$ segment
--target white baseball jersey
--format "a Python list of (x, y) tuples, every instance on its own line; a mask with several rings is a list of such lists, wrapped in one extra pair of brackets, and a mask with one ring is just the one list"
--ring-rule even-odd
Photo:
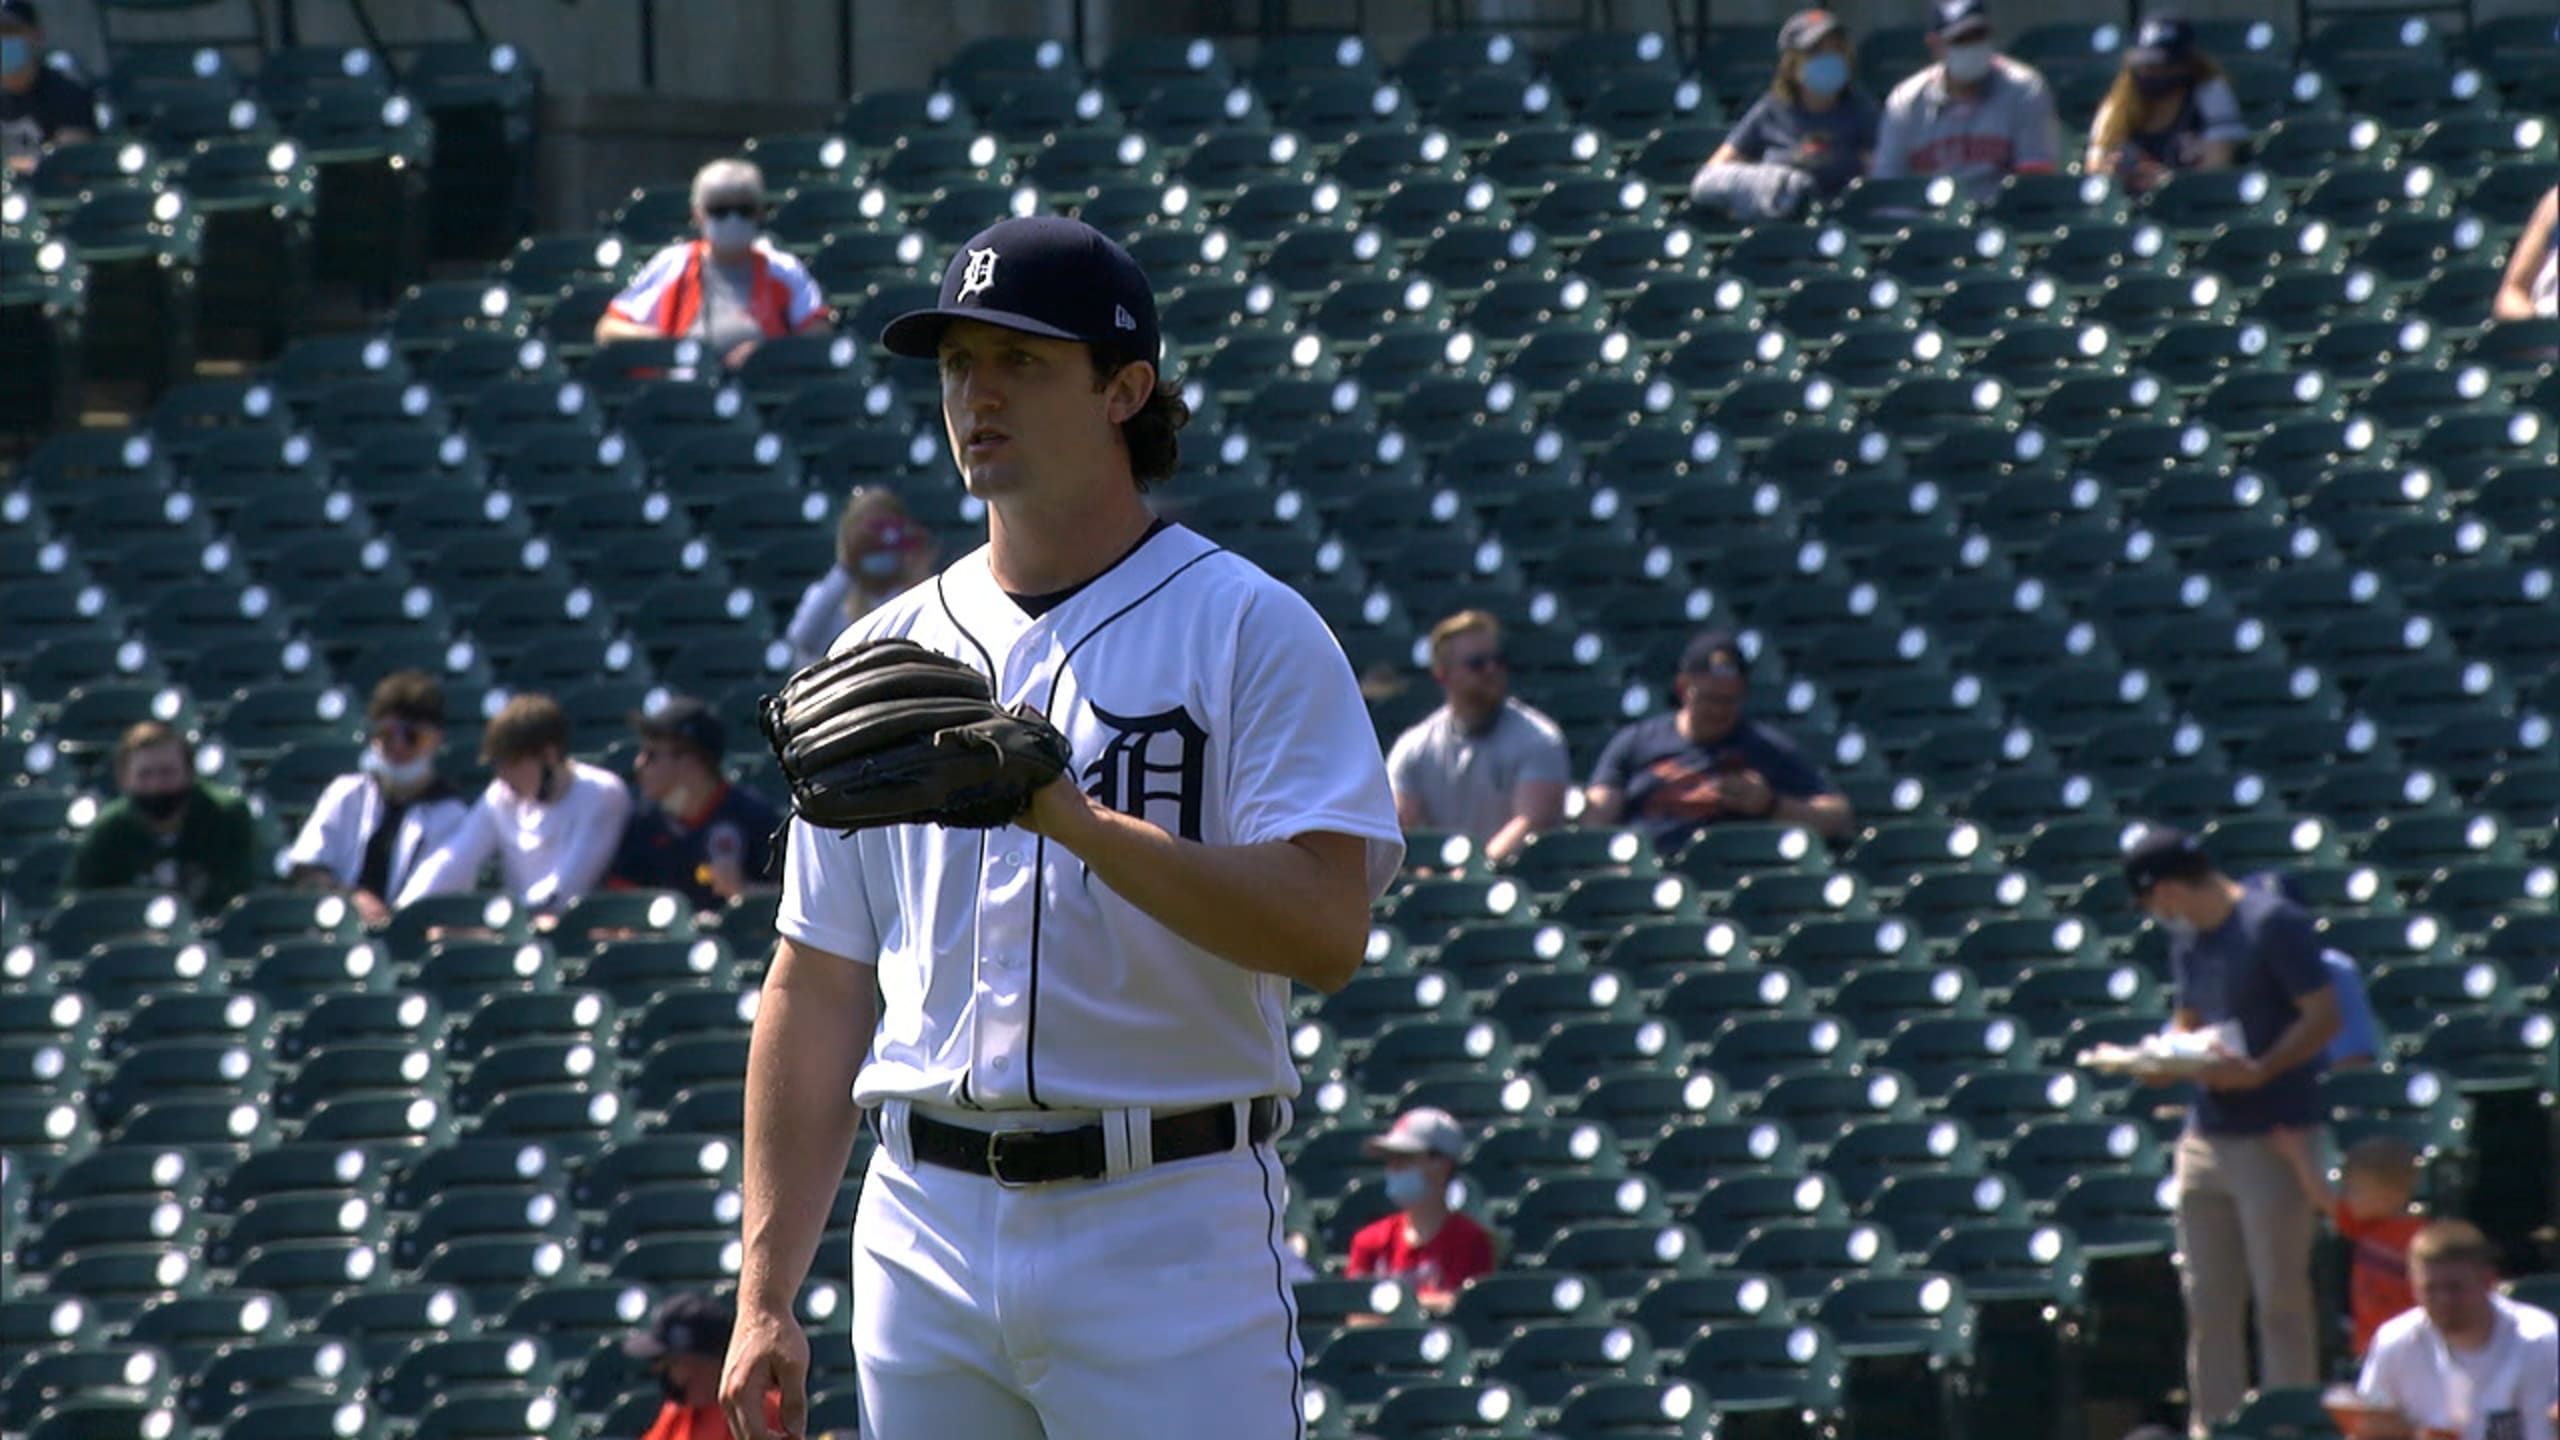
[(427, 896), (471, 890), (489, 859), (498, 859), (506, 891), (520, 902), (535, 909), (559, 909), (584, 896), (601, 883), (617, 849), (631, 807), (627, 788), (615, 772), (572, 759), (568, 763), (569, 781), (558, 798), (548, 803), (523, 798), (494, 778), (463, 825), (419, 862), (399, 892), (395, 908)]
[[(1094, 879), (1070, 851), (1017, 826), (984, 831), (911, 825), (840, 835), (793, 821), (777, 929), (789, 939), (877, 966), (883, 1013), (854, 1097), (865, 1108), (893, 1099), (995, 1110), (1197, 1106), (1298, 1091), (1299, 1075), (1285, 1042), (1289, 981), (1248, 971), (1186, 942)], [(1075, 780), (1099, 803), (1200, 843), (1244, 846), (1329, 830), (1365, 840), (1370, 895), (1384, 893), (1404, 850), (1373, 728), (1340, 645), (1305, 600), (1245, 560), (1178, 526), (1164, 526), (1100, 576), (1035, 619), (996, 585), (985, 546), (863, 619), (836, 641), (837, 654), (872, 637), (902, 636), (988, 672), (1000, 703), (1034, 705), (1070, 740)]]

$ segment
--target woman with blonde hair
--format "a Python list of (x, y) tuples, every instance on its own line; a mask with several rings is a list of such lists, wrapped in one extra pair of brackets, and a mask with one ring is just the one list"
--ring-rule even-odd
[(1878, 111), (1873, 100), (1853, 84), (1851, 38), (1846, 25), (1833, 13), (1817, 9), (1799, 12), (1787, 21), (1779, 33), (1779, 56), (1770, 91), (1753, 104), (1698, 173), (1690, 188), (1693, 203), (1719, 206), (1748, 218), (1781, 216), (1796, 211), (1808, 196), (1831, 197), (1868, 171), (1877, 137)]
[(884, 488), (862, 487), (852, 491), (838, 525), (836, 566), (806, 589), (786, 632), (798, 666), (824, 658), (843, 629), (887, 600), (933, 575), (939, 552), (931, 533), (914, 518), (898, 495)]
[(2113, 176), (2128, 192), (2140, 193), (2156, 187), (2176, 171), (2228, 169), (2252, 137), (2233, 89), (2220, 66), (2198, 47), (2193, 27), (2182, 18), (2164, 15), (2145, 20), (2093, 122), (2083, 168), (2088, 174)]

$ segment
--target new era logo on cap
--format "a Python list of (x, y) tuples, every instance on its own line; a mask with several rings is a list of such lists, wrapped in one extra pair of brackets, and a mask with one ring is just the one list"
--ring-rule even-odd
[(1114, 304), (1114, 324), (1117, 329), (1133, 331), (1137, 328), (1137, 323), (1124, 305)]

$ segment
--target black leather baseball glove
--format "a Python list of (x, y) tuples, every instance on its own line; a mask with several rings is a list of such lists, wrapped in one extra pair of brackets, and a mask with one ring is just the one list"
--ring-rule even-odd
[(1033, 792), (1065, 772), (1071, 758), (1068, 742), (1047, 720), (1023, 706), (1009, 711), (996, 705), (987, 677), (960, 662), (905, 639), (877, 639), (804, 668), (760, 703), (760, 725), (787, 778), (796, 814), (813, 825), (842, 832), (913, 822), (986, 829), (1007, 824), (1024, 814)]

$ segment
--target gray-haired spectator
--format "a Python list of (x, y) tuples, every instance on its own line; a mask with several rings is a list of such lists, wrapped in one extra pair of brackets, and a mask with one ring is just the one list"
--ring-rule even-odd
[(1792, 16), (1780, 30), (1778, 60), (1769, 92), (1754, 102), (1692, 181), (1692, 203), (1716, 205), (1748, 218), (1792, 214), (1810, 196), (1833, 196), (1868, 170), (1877, 140), (1879, 114), (1874, 100), (1854, 84), (1851, 36), (1845, 24), (1828, 10), (1809, 9)]
[(1878, 179), (1937, 174), (1952, 175), (1972, 200), (1988, 201), (2008, 174), (2053, 171), (2062, 161), (2054, 98), (2043, 76), (2031, 66), (1999, 52), (1985, 0), (1940, 0), (1928, 42), (1936, 61), (1896, 86), (1885, 104), (1872, 173)]
[(828, 328), (833, 321), (819, 286), (804, 264), (763, 237), (766, 189), (761, 171), (750, 162), (724, 158), (703, 166), (692, 183), (693, 218), (701, 237), (666, 248), (648, 262), (598, 321), (594, 335), (599, 344), (628, 339), (697, 337), (734, 368), (765, 339)]
[(1470, 609), (1443, 619), (1430, 634), (1431, 669), (1446, 702), (1398, 738), (1388, 756), (1388, 770), (1400, 823), (1409, 829), (1433, 828), (1463, 833), (1477, 842), (1491, 861), (1507, 858), (1538, 831), (1560, 823), (1571, 775), (1563, 731), (1549, 717), (1511, 696), (1498, 618)]

